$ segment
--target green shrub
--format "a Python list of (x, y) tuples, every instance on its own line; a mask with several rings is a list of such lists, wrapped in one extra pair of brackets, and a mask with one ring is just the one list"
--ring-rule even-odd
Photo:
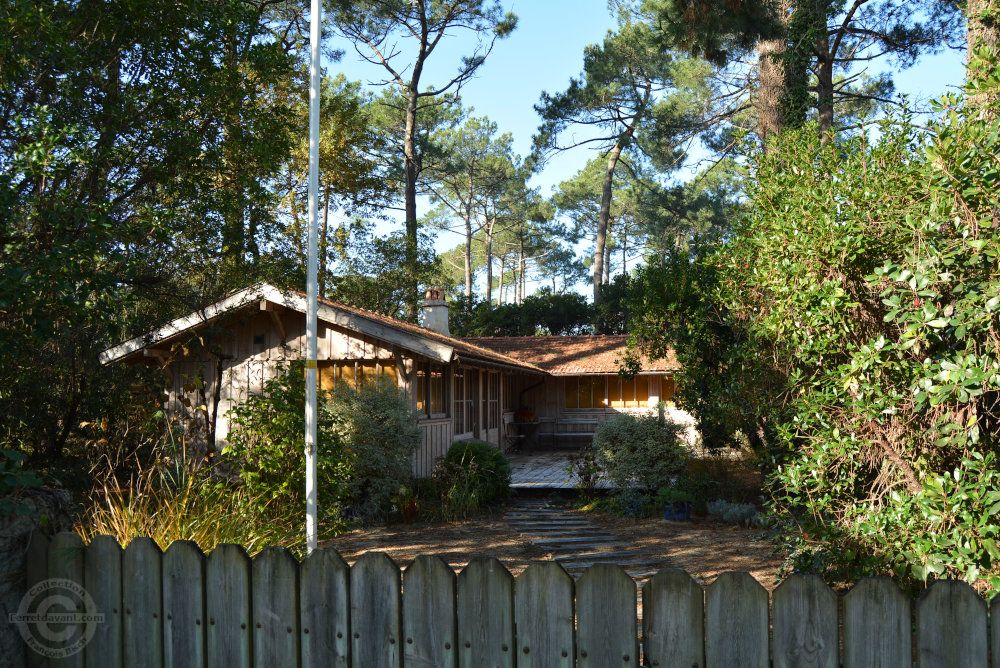
[(475, 463), (475, 489), (482, 503), (488, 503), (496, 499), (506, 497), (509, 493), (511, 478), (511, 467), (509, 461), (498, 447), (481, 441), (472, 440), (454, 442), (445, 457), (445, 462), (456, 463)]
[[(281, 508), (282, 512), (304, 508), (305, 485), (304, 422), (305, 386), (302, 363), (292, 363), (286, 372), (266, 382), (261, 393), (250, 395), (247, 400), (229, 411), (230, 430), (220, 463), (231, 468), (233, 473), (238, 476), (248, 497), (272, 508)], [(340, 502), (345, 495), (348, 470), (341, 445), (334, 433), (331, 413), (322, 409), (318, 411), (317, 434), (317, 482), (320, 511), (327, 522), (335, 519)]]
[(403, 394), (390, 382), (364, 383), (357, 391), (344, 384), (337, 384), (324, 405), (324, 410), (330, 417), (334, 439), (338, 446), (333, 451), (340, 454), (345, 470), (345, 492), (342, 502), (356, 519), (369, 520), (388, 511), (396, 494), (412, 477), (412, 455), (420, 446), (422, 438), (417, 422), (417, 417)]
[[(317, 426), (317, 482), (321, 520), (335, 528), (345, 519), (369, 520), (389, 510), (393, 495), (411, 478), (411, 456), (422, 441), (415, 417), (403, 395), (392, 384), (372, 383), (355, 390), (341, 383), (331, 392), (321, 392)], [(301, 363), (293, 363), (287, 372), (267, 382), (261, 394), (252, 396), (229, 413), (231, 429), (222, 461), (231, 466), (250, 496), (289, 509), (304, 508), (304, 410), (305, 386)]]
[(651, 416), (636, 417), (622, 414), (600, 424), (595, 431), (594, 445), (607, 478), (620, 492), (632, 488), (649, 491), (655, 491), (662, 487), (669, 487), (686, 472), (685, 463), (688, 456), (681, 437), (684, 427), (671, 421)]

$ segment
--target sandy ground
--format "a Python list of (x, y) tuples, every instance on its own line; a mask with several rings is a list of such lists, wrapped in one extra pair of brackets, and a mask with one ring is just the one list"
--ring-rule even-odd
[[(660, 519), (633, 520), (599, 513), (586, 513), (586, 517), (594, 523), (623, 538), (633, 547), (642, 549), (660, 560), (660, 567), (683, 568), (706, 585), (727, 570), (748, 571), (769, 590), (778, 584), (775, 576), (783, 557), (776, 553), (773, 545), (760, 531), (702, 519), (685, 522), (671, 522)], [(474, 557), (497, 557), (516, 577), (531, 561), (551, 558), (551, 553), (532, 544), (503, 521), (501, 509), (468, 520), (449, 523), (427, 523), (399, 524), (356, 530), (324, 543), (336, 548), (350, 564), (365, 552), (376, 551), (386, 552), (400, 567), (405, 567), (417, 556), (423, 554), (439, 555), (457, 570)]]

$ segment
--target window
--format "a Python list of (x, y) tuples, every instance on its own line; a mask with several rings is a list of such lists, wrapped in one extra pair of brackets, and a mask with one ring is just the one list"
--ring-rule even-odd
[(332, 390), (337, 383), (346, 382), (356, 389), (361, 383), (383, 380), (396, 384), (397, 380), (396, 368), (394, 362), (384, 362), (380, 360), (357, 360), (353, 361), (318, 361), (318, 368), (319, 386), (321, 390)]
[(487, 392), (487, 429), (498, 429), (500, 422), (500, 401), (501, 383), (500, 374), (497, 372), (489, 372), (486, 386)]
[[(650, 391), (650, 376), (636, 376), (631, 379), (624, 379), (617, 377), (609, 378), (609, 386), (610, 406), (614, 408), (628, 408), (645, 407), (649, 405)], [(653, 382), (658, 381), (654, 377)]]
[(607, 407), (607, 385), (605, 376), (581, 376), (566, 378), (565, 391), (567, 408), (578, 408), (583, 409)]
[(455, 372), (454, 388), (455, 396), (454, 400), (455, 434), (474, 433), (478, 431), (479, 414), (479, 372), (475, 369), (458, 367)]
[(442, 364), (426, 363), (417, 363), (416, 394), (417, 411), (426, 416), (442, 416), (446, 415), (447, 400), (446, 373), (447, 369)]

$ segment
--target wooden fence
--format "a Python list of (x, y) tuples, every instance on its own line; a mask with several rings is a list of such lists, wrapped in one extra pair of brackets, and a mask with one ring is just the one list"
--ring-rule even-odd
[[(59, 534), (53, 539), (33, 538), (28, 561), (29, 585), (52, 576), (83, 584), (106, 619), (82, 652), (62, 660), (58, 665), (153, 668), (347, 666), (364, 667), (532, 668), (646, 666), (679, 667), (908, 667), (989, 666), (989, 656), (1000, 657), (1000, 623), (989, 624), (988, 605), (966, 583), (939, 581), (914, 602), (889, 579), (875, 578), (860, 581), (841, 600), (816, 576), (796, 575), (787, 579), (770, 595), (749, 573), (725, 573), (705, 589), (681, 569), (662, 570), (642, 586), (640, 610), (635, 582), (617, 566), (595, 565), (575, 581), (555, 562), (535, 562), (515, 579), (496, 559), (474, 560), (457, 575), (438, 557), (421, 556), (402, 573), (384, 553), (365, 554), (351, 568), (333, 549), (320, 549), (300, 563), (285, 549), (268, 547), (251, 560), (240, 546), (222, 545), (206, 556), (190, 541), (175, 542), (163, 553), (150, 539), (135, 539), (124, 551), (111, 537), (100, 536), (85, 548), (76, 534)], [(993, 616), (1000, 614), (996, 598), (992, 601)], [(35, 665), (47, 665), (35, 654)]]

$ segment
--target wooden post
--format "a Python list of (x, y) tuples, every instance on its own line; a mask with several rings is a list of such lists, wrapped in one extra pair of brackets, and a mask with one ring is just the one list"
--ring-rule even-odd
[(890, 578), (864, 578), (844, 596), (844, 668), (867, 668), (873, 666), (888, 668), (909, 668), (911, 664), (911, 624), (910, 601)]
[(205, 561), (203, 553), (194, 541), (174, 541), (163, 555), (164, 664), (166, 668), (205, 668)]
[(839, 668), (839, 656), (838, 601), (835, 594), (818, 575), (794, 574), (782, 582), (773, 593), (774, 668)]
[(517, 645), (517, 667), (522, 668), (572, 668), (575, 663), (573, 598), (573, 580), (559, 563), (553, 562), (534, 562), (516, 579), (515, 613)]
[(577, 655), (579, 668), (602, 668), (608, 666), (634, 667), (640, 665), (637, 625), (637, 601), (635, 581), (617, 565), (597, 564), (587, 569), (577, 584)]
[(644, 585), (642, 592), (644, 660), (648, 666), (704, 666), (704, 590), (689, 574), (680, 569), (665, 569), (660, 571)]
[(333, 548), (319, 548), (306, 557), (300, 568), (300, 609), (302, 664), (303, 668), (347, 668), (349, 664), (350, 633), (349, 568), (347, 564)]
[(206, 566), (206, 613), (208, 618), (207, 637), (207, 665), (211, 667), (222, 666), (229, 668), (251, 668), (251, 630), (250, 560), (245, 550), (239, 545), (222, 544), (216, 547), (209, 555)]
[(400, 573), (393, 561), (385, 553), (365, 553), (355, 564), (351, 570), (351, 608), (352, 660), (355, 668), (402, 668), (401, 629)]
[[(42, 531), (36, 528), (32, 533), (29, 540), (26, 558), (26, 587), (28, 591), (48, 577), (48, 554), (51, 541)], [(30, 668), (46, 668), (50, 665), (47, 657), (26, 647), (25, 652), (26, 665)]]
[(123, 582), (122, 587), (125, 612), (123, 620), (123, 658), (125, 668), (160, 668), (163, 659), (162, 626), (162, 555), (160, 549), (151, 538), (134, 538), (124, 551), (122, 563)]
[(749, 573), (728, 572), (723, 574), (709, 586), (706, 595), (706, 666), (739, 666), (743, 668), (768, 668), (769, 661), (768, 640), (768, 593)]
[(278, 666), (297, 667), (299, 655), (299, 641), (298, 562), (285, 547), (269, 547), (264, 549), (254, 558), (252, 567), (253, 655), (255, 668), (270, 668)]
[(404, 666), (416, 668), (426, 666), (453, 668), (457, 665), (456, 630), (456, 588), (454, 571), (439, 557), (420, 555), (406, 570), (404, 576), (403, 619), (405, 643), (404, 648)]
[(459, 668), (513, 668), (515, 664), (514, 611), (514, 581), (507, 569), (496, 559), (472, 559), (458, 577), (458, 599), (457, 604), (458, 618)]

